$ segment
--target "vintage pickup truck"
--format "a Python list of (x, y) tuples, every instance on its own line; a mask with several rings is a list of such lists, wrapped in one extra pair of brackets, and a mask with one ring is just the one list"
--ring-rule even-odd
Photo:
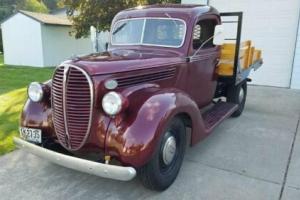
[[(44, 83), (32, 82), (28, 88), (28, 98), (22, 113), (20, 123), (20, 138), (14, 138), (16, 145), (36, 155), (68, 168), (107, 178), (126, 181), (131, 180), (138, 174), (143, 184), (149, 188), (156, 190), (163, 190), (169, 187), (176, 178), (183, 161), (186, 145), (194, 145), (210, 134), (217, 125), (230, 116), (237, 117), (243, 112), (247, 93), (247, 82), (250, 71), (262, 66), (261, 51), (252, 47), (251, 41), (241, 42), (242, 13), (219, 13), (214, 7), (195, 5), (167, 5), (147, 6), (125, 10), (117, 14), (112, 22), (110, 42), (106, 52), (75, 57), (62, 63), (55, 69), (52, 79)], [(236, 38), (225, 38), (222, 26), (227, 23), (236, 23)], [(224, 21), (225, 17), (230, 17), (230, 21)], [(230, 43), (225, 41), (235, 40)]]

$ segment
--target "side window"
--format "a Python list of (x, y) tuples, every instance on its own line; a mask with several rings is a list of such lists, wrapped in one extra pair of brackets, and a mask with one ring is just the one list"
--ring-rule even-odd
[[(214, 35), (214, 31), (216, 24), (217, 26), (217, 22), (218, 21), (209, 19), (210, 20), (202, 20), (197, 23), (194, 28), (193, 33), (193, 46), (194, 50), (196, 50), (206, 41)], [(213, 39), (209, 40), (211, 41), (206, 42), (202, 48), (204, 48), (202, 49), (214, 47), (213, 43)]]

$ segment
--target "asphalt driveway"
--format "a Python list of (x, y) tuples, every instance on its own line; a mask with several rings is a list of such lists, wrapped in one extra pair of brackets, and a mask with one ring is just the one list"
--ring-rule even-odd
[(104, 179), (73, 171), (56, 165), (19, 150), (1, 157), (0, 158), (0, 199), (28, 199), (32, 200), (39, 199), (124, 199), (166, 199), (241, 200), (300, 200), (300, 129), (299, 125), (300, 105), (300, 91), (265, 87), (250, 86), (245, 111), (241, 117), (228, 119), (216, 129), (212, 135), (202, 142), (187, 150), (184, 163), (176, 181), (169, 189), (161, 193), (149, 191), (142, 186), (137, 179), (130, 182), (122, 182)]

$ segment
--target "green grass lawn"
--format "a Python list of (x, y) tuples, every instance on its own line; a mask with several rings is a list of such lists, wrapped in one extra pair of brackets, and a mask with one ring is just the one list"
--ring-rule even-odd
[(4, 60), (3, 55), (0, 55), (0, 66), (3, 66)]
[(27, 92), (27, 85), (31, 82), (35, 81), (42, 82), (47, 80), (51, 78), (52, 73), (54, 69), (52, 68), (39, 68), (19, 66), (8, 66), (3, 64), (3, 55), (0, 55), (0, 155), (2, 155), (15, 149), (15, 147), (12, 140), (13, 136), (18, 135), (18, 127), (20, 114), (24, 103), (27, 97), (26, 90)]

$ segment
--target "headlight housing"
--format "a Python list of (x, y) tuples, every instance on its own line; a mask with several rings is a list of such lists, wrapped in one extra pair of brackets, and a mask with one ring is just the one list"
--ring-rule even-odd
[(113, 116), (117, 114), (121, 111), (123, 102), (122, 96), (116, 92), (112, 91), (104, 95), (103, 99), (102, 100), (102, 107), (106, 114)]
[(40, 102), (42, 99), (44, 95), (43, 87), (40, 83), (34, 82), (33, 82), (29, 85), (28, 90), (28, 97), (34, 102)]

